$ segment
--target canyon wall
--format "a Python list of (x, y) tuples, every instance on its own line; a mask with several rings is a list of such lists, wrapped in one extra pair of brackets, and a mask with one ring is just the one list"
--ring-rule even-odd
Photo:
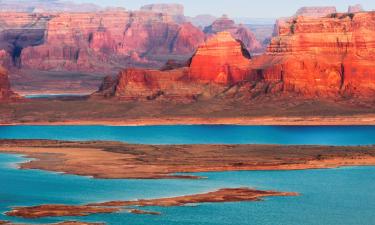
[(284, 21), (279, 27), (277, 36), (273, 38), (269, 46), (265, 55), (258, 58), (253, 62), (253, 66), (262, 72), (265, 81), (280, 83), (279, 88), (285, 91), (291, 91), (303, 94), (309, 96), (336, 96), (340, 95), (351, 96), (355, 95), (364, 96), (372, 96), (375, 92), (375, 37), (374, 33), (375, 27), (375, 12), (364, 12), (366, 13), (346, 14), (335, 13), (328, 16), (319, 18), (303, 17), (294, 17)]
[[(188, 99), (195, 100), (202, 96), (211, 97), (226, 96), (230, 93), (251, 98), (266, 94), (274, 95), (291, 94), (311, 98), (317, 97), (324, 98), (355, 97), (372, 98), (375, 94), (375, 12), (361, 12), (356, 14), (345, 13), (336, 13), (323, 17), (309, 17), (299, 16), (290, 18), (281, 23), (276, 36), (272, 40), (265, 54), (251, 58), (243, 43), (234, 39), (230, 32), (221, 32), (215, 35), (200, 46), (190, 61), (189, 67), (184, 67), (177, 69), (170, 65), (172, 70), (163, 71), (134, 69), (125, 70), (119, 75), (118, 79), (103, 85), (99, 95), (112, 96), (120, 96), (135, 99), (157, 99), (168, 96), (189, 96)], [(203, 94), (209, 89), (211, 94)]]
[(21, 58), (22, 66), (26, 68), (45, 70), (107, 71), (128, 66), (158, 66), (168, 58), (174, 55), (184, 56), (188, 58), (199, 44), (203, 42), (205, 37), (203, 32), (189, 23), (178, 24), (168, 15), (159, 13), (139, 11), (133, 12), (119, 10), (117, 11), (105, 11), (94, 13), (61, 13), (56, 15), (48, 22), (46, 30), (44, 43), (42, 45), (25, 48), (22, 52)]

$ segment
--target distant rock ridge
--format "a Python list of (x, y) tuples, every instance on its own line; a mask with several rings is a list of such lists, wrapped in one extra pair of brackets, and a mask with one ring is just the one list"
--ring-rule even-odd
[(361, 4), (358, 4), (350, 6), (348, 8), (348, 13), (356, 13), (364, 11), (364, 9)]
[(326, 16), (330, 14), (337, 13), (336, 7), (332, 6), (330, 7), (303, 7), (299, 9), (295, 15), (295, 16), (314, 17), (322, 17)]
[(243, 42), (246, 48), (251, 52), (261, 52), (262, 50), (262, 46), (250, 29), (245, 26), (235, 24), (234, 20), (229, 19), (227, 15), (224, 15), (220, 18), (219, 18), (213, 22), (210, 26), (207, 26), (204, 30), (205, 34), (211, 35), (216, 34), (220, 32), (226, 31), (231, 33), (233, 37)]

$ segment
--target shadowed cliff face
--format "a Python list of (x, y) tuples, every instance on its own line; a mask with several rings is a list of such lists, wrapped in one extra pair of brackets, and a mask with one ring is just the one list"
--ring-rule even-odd
[[(176, 23), (170, 15), (148, 11), (137, 11), (133, 12), (122, 10), (110, 10), (93, 13), (60, 13), (48, 15), (21, 13), (0, 13), (0, 21), (3, 25), (0, 37), (0, 47), (8, 52), (13, 65), (27, 69), (52, 70), (85, 71), (106, 72), (129, 66), (149, 66), (156, 67), (160, 66), (170, 57), (177, 56), (187, 60), (192, 55), (198, 45), (204, 42), (205, 36), (203, 32), (189, 23)], [(13, 19), (8, 21), (9, 17)]]
[(13, 66), (17, 67), (21, 67), (21, 56), (23, 49), (24, 49), (30, 46), (34, 46), (42, 44), (44, 42), (46, 23), (52, 17), (45, 15), (40, 14), (38, 15), (34, 14), (14, 13), (0, 13), (0, 49), (4, 50), (8, 53), (7, 57), (9, 58), (7, 63)]

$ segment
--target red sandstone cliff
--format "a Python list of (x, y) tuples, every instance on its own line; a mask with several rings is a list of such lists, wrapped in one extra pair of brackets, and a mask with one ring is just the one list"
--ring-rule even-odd
[(205, 36), (203, 32), (189, 23), (176, 23), (171, 15), (149, 11), (108, 10), (92, 13), (64, 13), (42, 14), (16, 13), (0, 13), (0, 49), (4, 49), (11, 56), (14, 66), (30, 69), (51, 70), (96, 71), (94, 72), (116, 70), (122, 67), (131, 65), (154, 66), (159, 66), (170, 57), (176, 55), (187, 60), (193, 54), (199, 44), (204, 43)]
[(10, 86), (10, 85), (7, 72), (4, 68), (0, 66), (0, 101), (12, 99), (18, 97), (15, 93), (11, 91)]
[(295, 17), (284, 21), (280, 26), (277, 35), (271, 42), (266, 54), (251, 59), (248, 53), (239, 42), (234, 40), (229, 32), (222, 32), (210, 39), (204, 44), (200, 46), (191, 60), (190, 67), (163, 71), (133, 69), (123, 71), (115, 82), (116, 85), (109, 85), (112, 96), (119, 96), (138, 99), (155, 99), (160, 97), (173, 96), (186, 97), (197, 100), (208, 88), (213, 87), (207, 96), (213, 97), (241, 91), (241, 96), (257, 96), (261, 94), (274, 94), (293, 93), (301, 96), (330, 98), (345, 97), (373, 97), (375, 93), (375, 12), (364, 12), (353, 14), (332, 14), (326, 17), (319, 18), (307, 17)]
[(228, 86), (240, 81), (247, 79), (250, 74), (250, 55), (241, 43), (233, 38), (229, 32), (221, 32), (211, 38), (204, 44), (200, 46), (192, 58), (189, 67), (183, 67), (175, 69), (174, 62), (170, 62), (163, 71), (157, 70), (133, 69), (126, 69), (121, 72), (115, 80), (107, 76), (99, 90), (94, 96), (117, 97), (121, 99), (142, 100), (166, 99), (171, 100), (187, 100), (191, 101), (201, 98), (209, 98), (217, 95), (223, 92)]
[(375, 12), (366, 12), (368, 13), (346, 14), (334, 14), (321, 18), (296, 17), (285, 21), (279, 25), (278, 36), (273, 39), (264, 56), (258, 58), (254, 61), (252, 66), (261, 71), (265, 81), (279, 83), (278, 88), (284, 91), (291, 91), (310, 96), (314, 95), (325, 96), (352, 95), (372, 96), (375, 92), (375, 66), (374, 62), (375, 44)]
[(245, 26), (241, 25), (237, 25), (234, 21), (230, 19), (225, 15), (222, 16), (222, 17), (216, 20), (209, 26), (204, 29), (204, 32), (210, 36), (211, 35), (216, 34), (220, 32), (226, 31), (231, 33), (234, 38), (239, 40), (243, 42), (245, 46), (250, 52), (254, 53), (258, 53), (262, 51), (263, 50), (262, 46), (250, 29)]
[(203, 82), (213, 82), (227, 85), (248, 79), (250, 72), (250, 55), (249, 53), (241, 42), (235, 40), (229, 32), (221, 32), (206, 41), (206, 43), (200, 46), (192, 58), (190, 66), (190, 74), (191, 78)]

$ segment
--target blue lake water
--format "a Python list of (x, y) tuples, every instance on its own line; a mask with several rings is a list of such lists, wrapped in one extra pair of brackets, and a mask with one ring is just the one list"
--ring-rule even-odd
[(0, 126), (0, 139), (45, 139), (68, 140), (108, 140), (147, 144), (249, 144), (298, 144), (321, 145), (370, 145), (375, 144), (375, 126), (241, 126), (221, 125), (207, 126), (197, 125), (195, 126), (88, 126)]
[(80, 204), (113, 200), (163, 197), (205, 192), (224, 187), (241, 187), (245, 186), (268, 190), (293, 191), (300, 192), (302, 196), (294, 197), (272, 197), (260, 202), (251, 202), (215, 204), (201, 204), (194, 207), (173, 207), (169, 208), (151, 207), (146, 208), (162, 212), (162, 216), (142, 215), (133, 215), (125, 212), (110, 214), (101, 214), (78, 218), (50, 218), (38, 220), (27, 220), (10, 218), (0, 214), (0, 220), (10, 220), (18, 222), (39, 223), (56, 222), (68, 219), (73, 219), (87, 221), (100, 221), (115, 225), (130, 224), (147, 225), (151, 224), (170, 225), (226, 225), (230, 224), (237, 225), (263, 225), (267, 224), (274, 225), (368, 225), (374, 224), (375, 218), (375, 167), (355, 167), (325, 170), (287, 171), (254, 171), (232, 172), (198, 173), (209, 178), (204, 180), (105, 180), (69, 175), (65, 175), (35, 170), (16, 170), (14, 163), (23, 161), (19, 156), (0, 154), (0, 212), (6, 211), (9, 206), (32, 205), (51, 203), (72, 204)]
[[(60, 174), (37, 170), (18, 170), (16, 164), (26, 160), (20, 156), (0, 153), (0, 220), (11, 220), (15, 222), (40, 223), (49, 223), (69, 220), (76, 220), (92, 222), (105, 222), (116, 225), (128, 224), (133, 225), (277, 225), (375, 225), (375, 167), (353, 167), (324, 170), (287, 171), (252, 171), (201, 173), (196, 174), (209, 178), (201, 180), (113, 180), (93, 179), (86, 177)], [(213, 144), (221, 143), (232, 144), (309, 144), (332, 145), (366, 145), (375, 144), (375, 127), (367, 126), (332, 126), (328, 127), (318, 126), (309, 127), (267, 126), (154, 126), (132, 127), (94, 126), (0, 126), (0, 139), (10, 138), (19, 139), (97, 140), (110, 140), (150, 144), (190, 144), (204, 143)], [(159, 207), (148, 207), (149, 210), (162, 212), (162, 216), (142, 215), (135, 215), (125, 212), (93, 215), (79, 218), (49, 218), (34, 220), (27, 220), (8, 217), (1, 213), (9, 210), (11, 206), (26, 206), (42, 204), (80, 204), (116, 200), (130, 200), (140, 198), (156, 198), (201, 193), (227, 187), (252, 187), (257, 189), (299, 192), (302, 196), (292, 197), (273, 197), (261, 202), (202, 204), (196, 206), (163, 208)]]

